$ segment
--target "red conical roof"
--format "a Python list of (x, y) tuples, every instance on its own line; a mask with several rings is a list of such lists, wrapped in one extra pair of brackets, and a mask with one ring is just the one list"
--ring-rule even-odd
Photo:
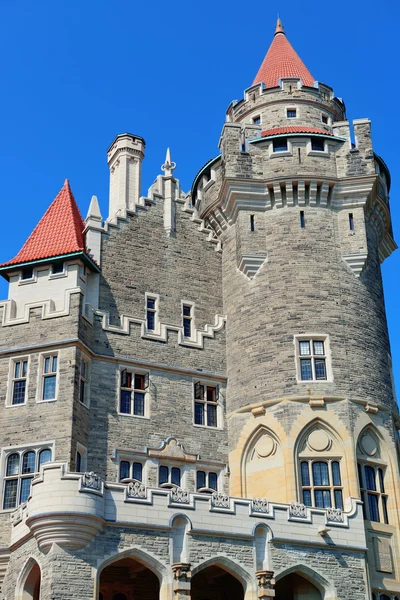
[(85, 251), (85, 246), (83, 232), (85, 225), (67, 180), (66, 179), (64, 185), (17, 255), (11, 260), (1, 265), (0, 267), (10, 266), (73, 253)]
[(284, 32), (280, 19), (278, 19), (274, 37), (272, 42), (261, 66), (254, 80), (253, 85), (263, 82), (267, 88), (275, 87), (279, 85), (278, 80), (282, 78), (291, 78), (289, 77), (301, 78), (303, 85), (312, 87), (314, 83), (314, 78), (302, 61), (288, 40)]

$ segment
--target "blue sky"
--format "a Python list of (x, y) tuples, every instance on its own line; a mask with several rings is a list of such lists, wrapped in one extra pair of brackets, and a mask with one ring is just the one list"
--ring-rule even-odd
[[(276, 18), (279, 12), (289, 39), (316, 79), (334, 87), (336, 95), (345, 99), (349, 119), (368, 117), (372, 120), (374, 150), (387, 162), (392, 174), (391, 205), (395, 236), (400, 240), (398, 134), (397, 130), (399, 82), (398, 57), (400, 53), (398, 40), (399, 4), (396, 0), (355, 0), (342, 5), (310, 0), (300, 3), (294, 0), (213, 1), (154, 0), (149, 2), (90, 0), (40, 0), (36, 1), (1, 2), (0, 43), (2, 92), (0, 99), (1, 128), (0, 171), (0, 194), (3, 218), (0, 252), (1, 263), (15, 255), (61, 187), (67, 176), (84, 217), (92, 194), (98, 195), (103, 214), (107, 216), (108, 194), (108, 174), (106, 151), (116, 134), (127, 131), (143, 136), (147, 142), (143, 178), (143, 194), (158, 174), (168, 145), (184, 190), (188, 190), (197, 171), (210, 158), (218, 153), (217, 145), (226, 109), (232, 99), (241, 98), (244, 89), (250, 85), (272, 39)], [(397, 386), (400, 392), (400, 316), (397, 299), (400, 256), (399, 250), (383, 264), (386, 302)], [(6, 284), (0, 281), (0, 298), (7, 296)]]

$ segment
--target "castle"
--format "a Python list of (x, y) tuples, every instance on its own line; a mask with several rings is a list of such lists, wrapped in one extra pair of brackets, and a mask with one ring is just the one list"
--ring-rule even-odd
[(110, 175), (109, 216), (103, 220), (96, 197), (92, 198), (86, 219), (82, 218), (67, 181), (16, 257), (0, 266), (0, 274), (9, 281), (9, 298), (1, 303), (1, 456), (0, 575), (2, 600), (261, 600), (400, 600), (400, 525), (397, 507), (400, 497), (399, 415), (395, 399), (380, 264), (395, 249), (389, 207), (390, 174), (383, 160), (373, 151), (369, 119), (354, 120), (354, 144), (342, 101), (328, 85), (316, 81), (289, 42), (279, 19), (274, 38), (252, 85), (228, 108), (219, 144), (220, 154), (205, 164), (195, 176), (190, 194), (182, 191), (170, 153), (146, 197), (141, 195), (141, 168), (145, 150), (144, 138), (126, 133), (117, 136), (107, 152)]

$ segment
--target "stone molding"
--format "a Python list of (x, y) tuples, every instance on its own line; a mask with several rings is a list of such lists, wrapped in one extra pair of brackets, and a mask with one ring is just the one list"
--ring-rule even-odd
[(16, 318), (15, 315), (15, 300), (5, 300), (0, 303), (0, 308), (3, 307), (3, 311), (2, 326), (7, 326), (26, 323), (30, 323), (30, 311), (37, 308), (42, 309), (42, 315), (41, 317), (43, 320), (67, 316), (70, 315), (71, 296), (74, 294), (83, 294), (81, 287), (76, 287), (66, 290), (65, 295), (64, 309), (59, 311), (54, 310), (54, 304), (51, 299), (37, 302), (26, 302), (24, 309), (24, 316)]

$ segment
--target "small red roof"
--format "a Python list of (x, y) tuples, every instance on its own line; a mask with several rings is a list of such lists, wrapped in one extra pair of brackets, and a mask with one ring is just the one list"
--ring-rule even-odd
[(278, 80), (282, 78), (301, 78), (303, 85), (312, 87), (315, 81), (312, 75), (300, 58), (288, 40), (284, 32), (280, 19), (278, 19), (274, 38), (261, 66), (254, 80), (252, 86), (263, 82), (268, 89), (279, 85)]
[(11, 260), (1, 265), (3, 267), (79, 252), (85, 252), (84, 236), (83, 232), (85, 225), (67, 179), (64, 185), (17, 255)]
[(308, 133), (315, 134), (328, 135), (333, 136), (333, 134), (325, 130), (317, 128), (305, 126), (299, 126), (288, 126), (265, 130), (261, 132), (261, 137), (264, 137), (277, 135), (297, 133)]

